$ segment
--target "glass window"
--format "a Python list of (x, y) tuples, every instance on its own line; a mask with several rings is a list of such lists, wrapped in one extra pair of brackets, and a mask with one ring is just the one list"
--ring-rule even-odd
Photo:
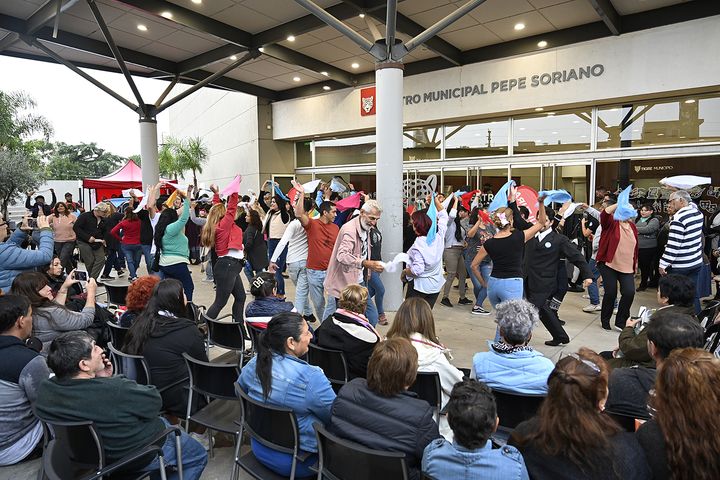
[(508, 172), (507, 167), (503, 168), (481, 168), (480, 173), (480, 180), (482, 195), (481, 199), (483, 204), (487, 205), (493, 200), (495, 192), (497, 192), (508, 180)]
[(606, 107), (598, 108), (598, 149), (611, 148), (720, 141), (720, 97), (689, 97), (670, 101), (645, 102)]
[(403, 161), (428, 160), (441, 158), (441, 153), (442, 127), (422, 127), (420, 128), (412, 128), (403, 130)]
[(541, 190), (540, 178), (541, 176), (541, 166), (531, 166), (525, 167), (511, 166), (511, 178), (515, 181), (517, 185), (524, 185), (532, 188), (537, 192)]
[(468, 173), (466, 168), (458, 170), (443, 170), (443, 192), (446, 194), (456, 191), (468, 185)]
[(312, 162), (311, 141), (303, 141), (295, 143), (296, 159), (296, 168), (308, 167), (312, 167)]
[(508, 155), (508, 120), (503, 120), (489, 122), (453, 125), (446, 126), (445, 133), (445, 152), (446, 158), (459, 158), (498, 155)]
[(316, 166), (328, 166), (348, 164), (356, 164), (375, 163), (376, 159), (376, 151), (375, 134), (344, 138), (335, 138), (319, 140), (315, 140), (315, 146)]
[(520, 154), (585, 150), (590, 149), (591, 119), (591, 110), (579, 110), (577, 111), (559, 113), (553, 112), (545, 112), (536, 114), (532, 116), (514, 119), (513, 123), (514, 149), (514, 154)]

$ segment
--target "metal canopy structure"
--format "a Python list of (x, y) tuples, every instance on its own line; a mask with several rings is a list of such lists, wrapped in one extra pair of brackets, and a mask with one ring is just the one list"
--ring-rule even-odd
[[(374, 59), (365, 49), (293, 0), (48, 0), (3, 0), (0, 4), (0, 54), (90, 68), (192, 84), (203, 81), (210, 86), (246, 93), (274, 101), (324, 93), (329, 90), (375, 82)], [(514, 55), (720, 14), (720, 1), (703, 0), (485, 0), (444, 29), (419, 39), (415, 49), (404, 55), (405, 76)], [(318, 0), (313, 3), (349, 27), (366, 42), (374, 43), (394, 31), (393, 38), (405, 43), (467, 3), (459, 0)], [(393, 25), (387, 28), (387, 4), (396, 5)], [(126, 67), (115, 61), (119, 54)], [(109, 33), (114, 47), (106, 42)], [(232, 66), (241, 57), (244, 61)], [(516, 24), (526, 27), (516, 30)]]

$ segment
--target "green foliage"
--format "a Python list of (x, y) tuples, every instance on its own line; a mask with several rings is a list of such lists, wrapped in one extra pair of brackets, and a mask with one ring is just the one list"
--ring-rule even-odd
[(135, 154), (128, 157), (128, 158), (134, 162), (137, 166), (141, 167), (141, 155), (139, 154)]
[(43, 169), (32, 156), (27, 154), (21, 149), (13, 151), (6, 149), (0, 149), (0, 209), (2, 213), (2, 218), (7, 219), (8, 205), (14, 205), (19, 194), (25, 192), (34, 190), (44, 182)]
[(70, 145), (60, 142), (55, 145), (46, 168), (46, 174), (48, 178), (60, 180), (79, 180), (85, 178), (98, 178), (109, 174), (121, 166), (124, 162), (122, 157), (110, 153), (99, 147), (94, 143), (82, 143), (78, 145)]
[(200, 137), (192, 137), (185, 139), (177, 139), (173, 137), (168, 137), (165, 142), (160, 148), (158, 161), (161, 175), (177, 178), (179, 177), (184, 179), (184, 172), (190, 170), (193, 174), (193, 183), (197, 188), (197, 173), (202, 173), (202, 167), (207, 162), (209, 155), (208, 149)]
[(161, 145), (158, 154), (159, 174), (165, 177), (177, 179), (179, 175), (182, 176), (183, 171), (179, 166), (172, 145), (169, 141), (174, 141), (171, 137), (167, 142)]
[(30, 111), (36, 107), (36, 103), (30, 96), (23, 92), (0, 92), (0, 149), (16, 150), (21, 147), (23, 141), (32, 135), (39, 133), (47, 141), (53, 133), (52, 126), (46, 118)]

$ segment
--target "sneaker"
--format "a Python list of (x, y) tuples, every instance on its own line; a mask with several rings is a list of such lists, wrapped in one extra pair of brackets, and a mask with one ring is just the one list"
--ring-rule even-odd
[(475, 305), (472, 309), (471, 314), (477, 315), (481, 315), (485, 316), (490, 315), (491, 312), (490, 312), (486, 310), (482, 307), (478, 305)]
[[(206, 451), (210, 451), (210, 441), (207, 434), (201, 434), (194, 432), (190, 432), (189, 436), (198, 442)], [(209, 437), (212, 438), (213, 444), (214, 446), (214, 439), (215, 438)]]
[(584, 299), (590, 299), (590, 298), (589, 294), (583, 294), (582, 297)]
[(210, 278), (205, 278), (201, 280), (203, 281), (201, 282), (208, 283), (214, 283), (214, 280)]
[(460, 298), (458, 302), (458, 304), (465, 305), (473, 304), (473, 301), (470, 300), (466, 298)]
[(449, 299), (450, 298), (444, 297), (441, 301), (440, 303), (445, 306), (450, 307), (452, 308), (453, 306)]
[(108, 276), (102, 275), (99, 279), (102, 281), (109, 281), (114, 280), (114, 277), (110, 276)]
[(588, 313), (595, 313), (593, 312), (601, 311), (601, 306), (600, 304), (594, 305), (596, 304), (591, 304), (582, 308), (582, 311)]
[(612, 328), (615, 328), (613, 329), (620, 332), (624, 331), (622, 330), (624, 329), (619, 326), (616, 325)]
[(380, 314), (378, 320), (378, 325), (387, 326), (389, 323), (387, 319), (386, 314), (382, 313), (384, 314)]

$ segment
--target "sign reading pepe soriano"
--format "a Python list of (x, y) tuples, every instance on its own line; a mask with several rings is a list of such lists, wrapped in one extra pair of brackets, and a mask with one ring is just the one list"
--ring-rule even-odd
[(578, 81), (595, 77), (599, 77), (604, 74), (605, 68), (603, 64), (595, 64), (595, 65), (542, 73), (533, 75), (507, 79), (494, 80), (488, 83), (480, 83), (445, 89), (413, 94), (404, 96), (404, 105), (410, 105), (440, 101), (504, 92), (510, 92), (530, 88), (536, 88), (550, 85), (566, 83), (572, 81)]

